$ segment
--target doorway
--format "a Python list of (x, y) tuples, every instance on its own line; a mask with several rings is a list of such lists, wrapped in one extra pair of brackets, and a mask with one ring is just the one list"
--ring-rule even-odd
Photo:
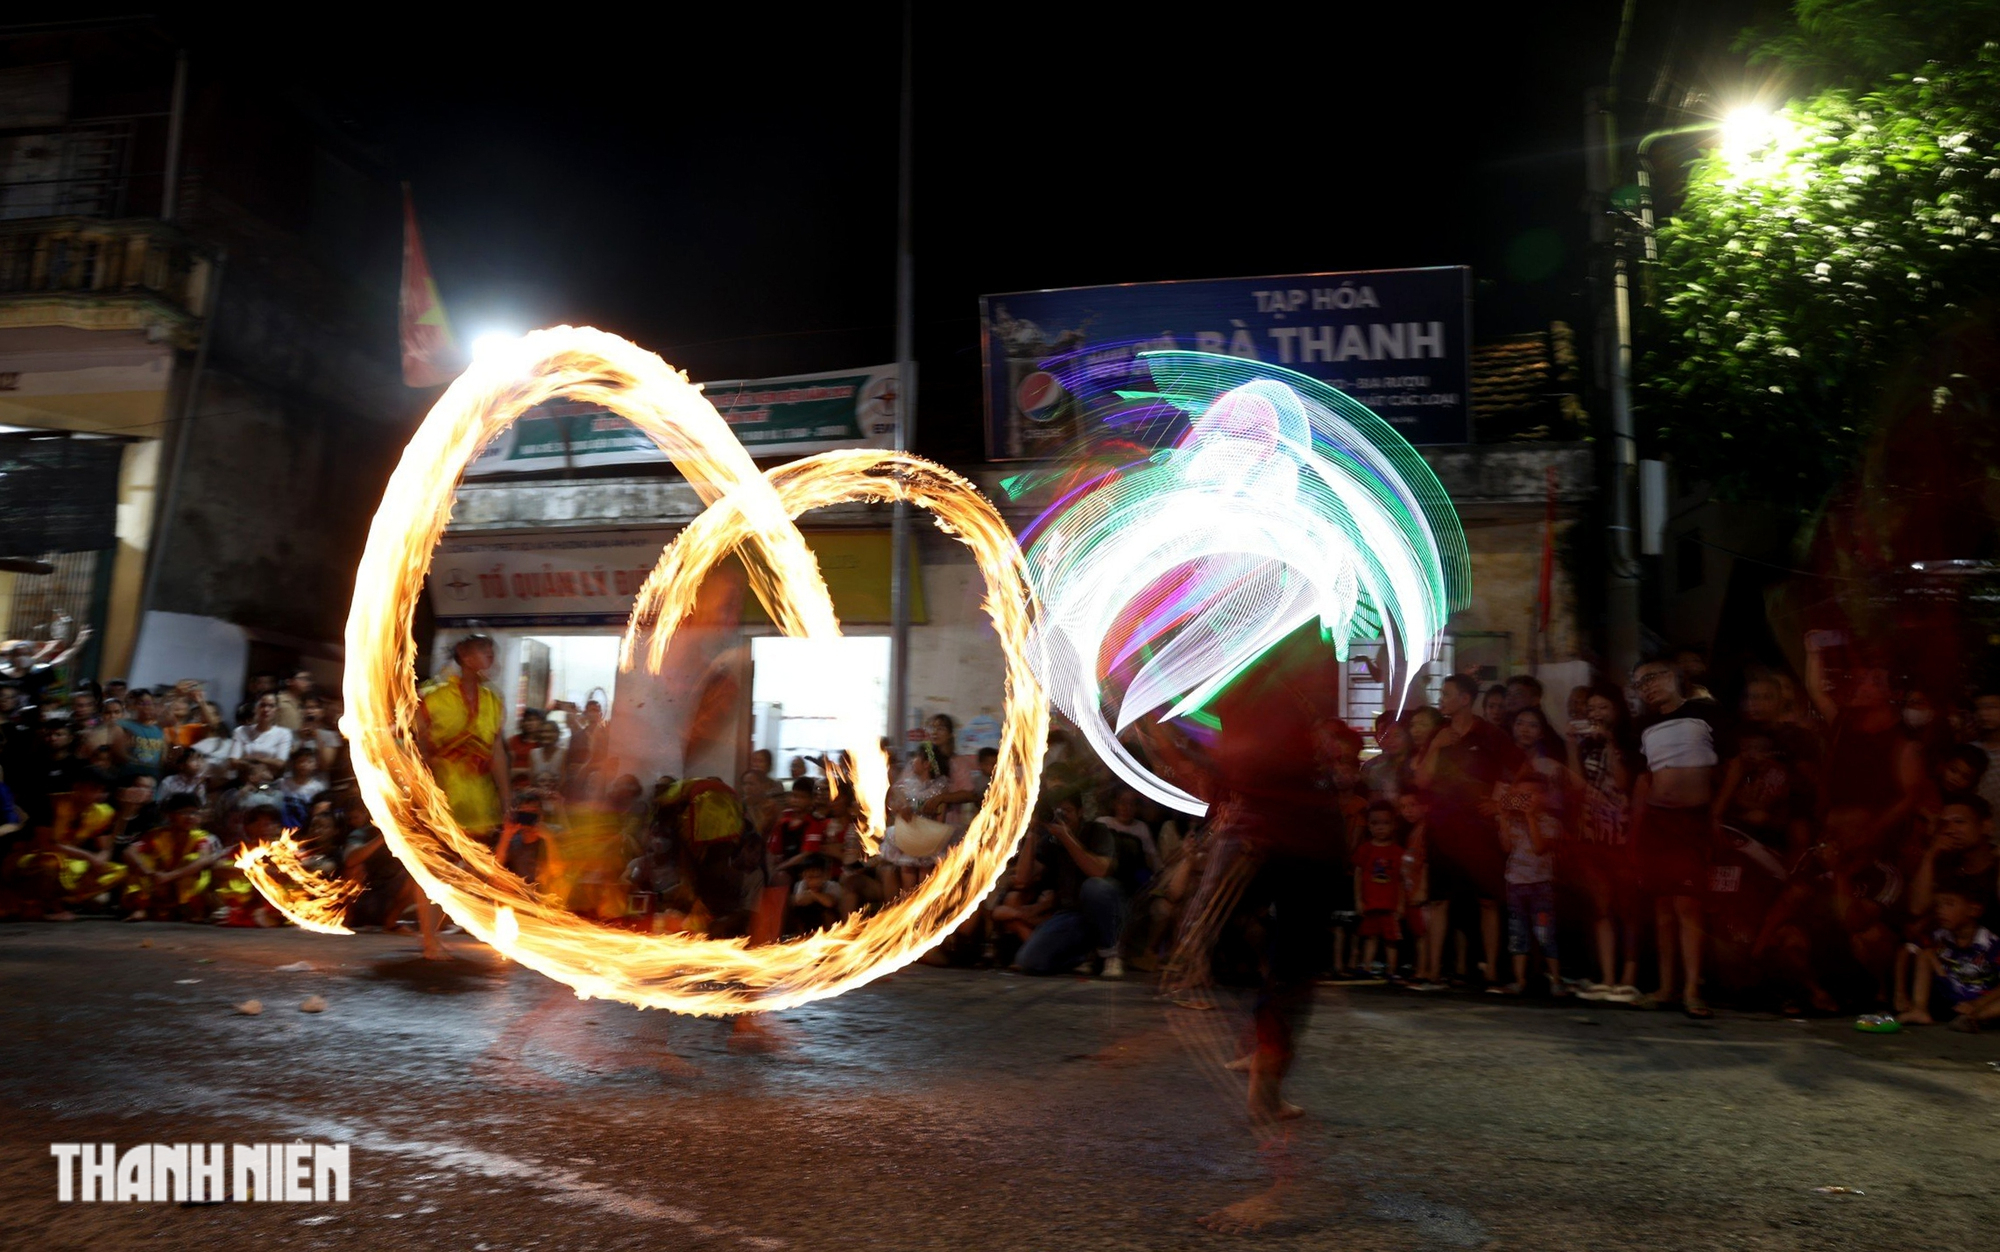
[(865, 729), (874, 738), (887, 733), (890, 643), (887, 636), (853, 636), (827, 640), (798, 639), (781, 636), (762, 636), (751, 639), (752, 679), (752, 747), (771, 751), (775, 771), (784, 778), (794, 757), (819, 758), (830, 750), (843, 750), (842, 723)]
[(610, 716), (617, 683), (620, 636), (613, 634), (584, 634), (576, 635), (538, 635), (521, 637), (516, 712), (522, 706), (548, 709), (566, 705), (580, 709), (587, 700), (600, 699), (606, 716)]

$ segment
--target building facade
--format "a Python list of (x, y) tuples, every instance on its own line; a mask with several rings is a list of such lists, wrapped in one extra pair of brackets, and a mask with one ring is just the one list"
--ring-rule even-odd
[[(155, 683), (197, 677), (227, 703), (247, 670), (302, 665), (336, 678), (348, 583), (376, 494), (421, 402), (401, 388), (396, 369), (397, 187), (379, 158), (245, 68), (203, 61), (154, 24), (141, 20), (10, 35), (0, 43), (0, 435), (18, 449), (60, 440), (117, 446), (116, 472), (85, 488), (91, 507), (113, 520), (102, 547), (26, 550), (0, 536), (0, 556), (40, 559), (52, 573), (0, 573), (0, 636), (39, 639), (62, 617), (96, 629), (74, 675)], [(48, 491), (30, 479), (0, 487), (0, 509), (28, 509)]]
[[(433, 566), (428, 594), (436, 628), (431, 665), (441, 671), (455, 642), (471, 631), (493, 635), (499, 648), (498, 680), (514, 722), (523, 708), (577, 709), (594, 699), (611, 715), (616, 768), (647, 780), (660, 774), (737, 777), (754, 748), (770, 749), (779, 762), (837, 747), (828, 709), (796, 707), (805, 689), (828, 686), (826, 665), (853, 669), (840, 697), (886, 725), (890, 571), (889, 510), (858, 504), (815, 512), (799, 524), (820, 565), (844, 633), (864, 642), (845, 652), (793, 658), (736, 568), (719, 568), (656, 676), (641, 662), (621, 670), (617, 648), (638, 588), (668, 542), (703, 508), (692, 489), (668, 471), (653, 475), (465, 481), (458, 490), (450, 526)], [(1448, 491), (1465, 527), (1472, 562), (1473, 602), (1451, 620), (1442, 655), (1424, 683), (1427, 699), (1444, 672), (1471, 670), (1490, 682), (1515, 672), (1541, 671), (1557, 700), (1588, 677), (1571, 578), (1561, 560), (1551, 562), (1549, 627), (1540, 625), (1542, 545), (1564, 543), (1593, 487), (1589, 448), (1571, 443), (1427, 446), (1421, 452)], [(985, 587), (968, 551), (917, 514), (906, 726), (944, 712), (960, 726), (961, 748), (982, 746), (996, 735), (1004, 701), (1004, 668), (996, 636), (984, 613)], [(1362, 728), (1382, 706), (1383, 688), (1372, 667), (1378, 648), (1358, 640), (1342, 679), (1344, 714)], [(962, 467), (1018, 533), (1038, 510), (1012, 501), (1000, 482), (1013, 470)]]

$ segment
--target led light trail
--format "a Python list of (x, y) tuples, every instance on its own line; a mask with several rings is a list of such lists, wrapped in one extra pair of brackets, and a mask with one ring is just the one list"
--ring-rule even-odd
[[(1188, 417), (1188, 431), (1178, 444), (1104, 475), (1061, 499), (1029, 529), (1028, 560), (1042, 604), (1038, 665), (1052, 698), (1109, 766), (1139, 791), (1170, 807), (1201, 815), (1204, 802), (1146, 769), (1118, 738), (1133, 722), (1156, 711), (1161, 721), (1193, 714), (1276, 642), (1315, 617), (1344, 661), (1352, 638), (1382, 638), (1385, 675), (1400, 675), (1390, 696), (1398, 706), (1452, 611), (1464, 603), (1470, 581), (1463, 531), (1440, 484), (1415, 450), (1367, 407), (1315, 379), (1257, 362), (1190, 352), (1155, 352), (1138, 357), (1152, 375), (1153, 391), (1122, 393), (1124, 401), (1152, 401)], [(1107, 675), (1132, 671), (1121, 695), (1107, 686)]]

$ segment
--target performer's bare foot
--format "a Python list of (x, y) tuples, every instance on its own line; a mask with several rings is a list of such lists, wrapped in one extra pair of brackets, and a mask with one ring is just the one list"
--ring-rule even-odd
[(1216, 1233), (1231, 1234), (1243, 1234), (1254, 1233), (1287, 1216), (1283, 1201), (1286, 1185), (1278, 1182), (1263, 1192), (1196, 1219), (1199, 1224)]
[(1239, 1056), (1225, 1064), (1224, 1068), (1231, 1072), (1247, 1073), (1251, 1070), (1255, 1055), (1254, 1050)]
[(1248, 1102), (1248, 1110), (1253, 1120), (1262, 1123), (1278, 1123), (1302, 1117), (1305, 1110), (1282, 1099), (1283, 1067), (1273, 1058), (1265, 1057), (1261, 1052), (1253, 1052), (1250, 1057), (1249, 1071), (1251, 1075)]
[(422, 957), (426, 960), (439, 961), (451, 959), (441, 942), (439, 933), (442, 911), (437, 905), (420, 896), (416, 903), (417, 918), (420, 932)]
[(727, 1046), (733, 1051), (766, 1054), (780, 1051), (784, 1045), (782, 1038), (754, 1014), (743, 1014), (736, 1017)]

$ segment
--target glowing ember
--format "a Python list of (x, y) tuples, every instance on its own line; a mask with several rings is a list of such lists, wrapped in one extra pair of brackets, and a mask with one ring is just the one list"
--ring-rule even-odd
[(353, 934), (343, 921), (347, 908), (364, 892), (360, 883), (339, 879), (328, 879), (306, 867), (293, 829), (285, 829), (276, 841), (244, 846), (233, 861), (260, 894), (285, 917), (303, 929), (324, 934)]
[[(720, 416), (685, 377), (623, 339), (591, 329), (557, 327), (484, 352), (445, 394), (410, 441), (371, 526), (347, 626), (346, 732), (359, 787), (390, 848), (424, 891), (471, 934), (588, 996), (702, 1015), (775, 1010), (842, 993), (913, 961), (958, 926), (994, 886), (1026, 826), (1037, 787), (1049, 706), (1027, 658), (1034, 606), (1018, 545), (997, 512), (964, 480), (922, 459), (880, 449), (824, 453), (759, 474)], [(917, 890), (877, 913), (787, 944), (750, 947), (746, 941), (635, 933), (592, 925), (535, 892), (460, 828), (417, 750), (412, 729), (416, 698), (410, 619), (466, 463), (523, 411), (559, 395), (601, 406), (634, 422), (668, 454), (709, 507), (668, 548), (640, 594), (622, 652), (628, 670), (642, 656), (657, 674), (672, 631), (687, 617), (706, 571), (733, 552), (743, 557), (753, 591), (785, 634), (831, 638), (840, 630), (815, 561), (791, 519), (810, 509), (853, 501), (911, 501), (971, 548), (986, 580), (987, 607), (1006, 657), (1007, 695), (998, 769), (972, 827)], [(857, 803), (872, 832), (888, 783), (874, 728), (853, 727), (847, 737)]]

